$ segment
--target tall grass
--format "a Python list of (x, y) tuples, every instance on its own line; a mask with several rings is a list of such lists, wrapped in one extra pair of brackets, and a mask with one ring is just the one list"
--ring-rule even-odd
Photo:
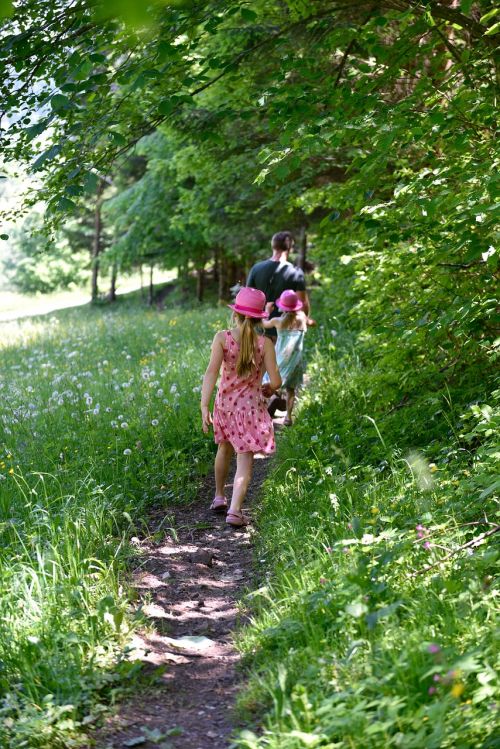
[(207, 468), (212, 446), (198, 428), (199, 388), (211, 338), (220, 314), (215, 311), (157, 313), (122, 304), (114, 309), (77, 310), (3, 326), (0, 420), (0, 746), (57, 748), (82, 742), (82, 720), (91, 713), (100, 690), (112, 695), (118, 679), (126, 678), (133, 666), (121, 660), (120, 653), (133, 622), (129, 612), (125, 573), (132, 551), (129, 539), (144, 526), (145, 511), (151, 504), (167, 507), (190, 499), (201, 475)]
[(498, 643), (495, 637), (497, 586), (498, 535), (484, 536), (498, 524), (498, 448), (496, 443), (499, 421), (498, 392), (488, 395), (488, 384), (477, 377), (474, 402), (472, 391), (414, 392), (410, 407), (393, 409), (379, 382), (384, 372), (363, 364), (346, 336), (338, 335), (335, 345), (325, 328), (310, 367), (312, 382), (302, 400), (296, 426), (283, 437), (275, 470), (266, 483), (259, 516), (257, 557), (267, 574), (260, 588), (249, 595), (251, 621), (241, 634), (240, 645), (248, 670), (248, 685), (239, 702), (244, 718), (264, 723), (259, 731), (242, 731), (236, 744), (243, 749), (298, 749), (304, 747), (375, 749), (398, 747), (417, 749), (496, 747), (495, 718), (498, 708)]

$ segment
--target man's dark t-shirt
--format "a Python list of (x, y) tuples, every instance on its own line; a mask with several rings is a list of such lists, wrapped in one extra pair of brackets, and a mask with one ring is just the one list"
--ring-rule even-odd
[[(247, 280), (247, 286), (259, 289), (265, 293), (268, 302), (275, 302), (284, 290), (290, 289), (294, 291), (306, 291), (305, 280), (303, 271), (287, 261), (283, 262), (268, 259), (255, 264), (250, 271)], [(278, 317), (282, 314), (280, 310), (275, 307), (269, 317)], [(266, 331), (267, 334), (276, 335), (276, 331), (274, 328)]]

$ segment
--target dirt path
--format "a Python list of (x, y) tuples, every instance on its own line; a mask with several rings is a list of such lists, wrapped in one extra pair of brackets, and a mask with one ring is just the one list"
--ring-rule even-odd
[[(227, 527), (223, 516), (216, 516), (207, 509), (214, 493), (213, 479), (208, 477), (197, 498), (189, 508), (172, 510), (177, 538), (166, 528), (166, 535), (157, 543), (147, 539), (139, 542), (142, 554), (140, 567), (134, 572), (133, 583), (151, 626), (134, 636), (132, 657), (151, 664), (150, 669), (164, 665), (165, 671), (154, 685), (128, 698), (93, 738), (96, 749), (116, 749), (129, 746), (139, 746), (145, 749), (161, 746), (177, 749), (222, 749), (229, 746), (236, 722), (232, 710), (238, 686), (237, 665), (239, 658), (232, 641), (232, 634), (238, 622), (237, 600), (251, 580), (251, 530), (235, 531)], [(269, 459), (256, 459), (251, 491), (245, 504), (251, 516), (253, 503), (269, 468)], [(163, 512), (150, 520), (152, 531), (165, 519)]]

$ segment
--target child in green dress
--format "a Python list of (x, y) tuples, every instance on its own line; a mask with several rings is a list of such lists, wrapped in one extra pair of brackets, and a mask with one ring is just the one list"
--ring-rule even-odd
[[(283, 423), (287, 426), (292, 426), (292, 413), (295, 400), (295, 390), (302, 382), (304, 369), (303, 356), (303, 350), (304, 336), (308, 326), (316, 324), (302, 310), (303, 304), (296, 293), (292, 290), (285, 290), (276, 301), (276, 305), (283, 313), (281, 317), (270, 320), (262, 320), (261, 325), (265, 328), (275, 327), (277, 331), (276, 354), (277, 362), (283, 386), (286, 390), (286, 408), (287, 414)], [(266, 304), (266, 309), (269, 313), (275, 304), (271, 303)]]

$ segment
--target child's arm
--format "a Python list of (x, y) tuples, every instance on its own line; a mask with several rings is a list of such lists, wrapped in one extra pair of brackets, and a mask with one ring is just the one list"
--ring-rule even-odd
[[(274, 318), (265, 320), (265, 319), (261, 320), (261, 324), (263, 328), (268, 329), (276, 328), (278, 329), (281, 327), (280, 318)], [(269, 302), (265, 304), (265, 309), (268, 314), (271, 314), (275, 306), (274, 302)]]
[[(266, 329), (273, 329), (271, 328), (281, 329), (282, 320), (281, 317), (277, 318), (266, 319), (268, 320), (263, 319), (261, 322), (262, 327)], [(272, 302), (268, 302), (265, 306), (266, 312), (270, 315), (276, 305)]]
[(266, 329), (276, 328), (277, 329), (281, 329), (281, 318), (270, 318), (272, 319), (264, 320), (264, 318), (261, 322), (262, 327)]
[(264, 366), (269, 376), (271, 388), (275, 391), (281, 387), (282, 381), (277, 365), (274, 345), (270, 339), (266, 338), (264, 344)]
[(203, 379), (201, 399), (202, 425), (204, 433), (208, 432), (209, 427), (212, 423), (212, 419), (209, 407), (212, 394), (215, 387), (222, 363), (223, 359), (223, 346), (224, 334), (220, 332), (215, 335), (212, 344), (210, 360)]

